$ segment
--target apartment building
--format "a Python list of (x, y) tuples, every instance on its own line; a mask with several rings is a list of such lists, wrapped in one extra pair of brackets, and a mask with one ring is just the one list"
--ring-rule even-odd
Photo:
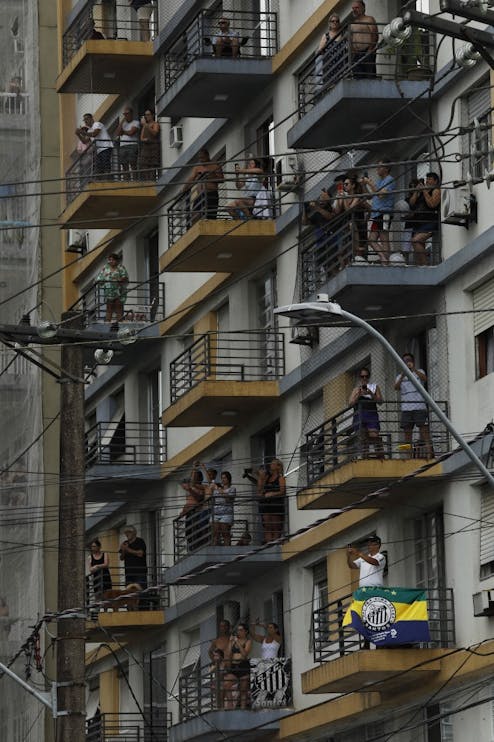
[[(426, 374), (429, 393), (487, 464), (491, 459), (493, 262), (491, 256), (492, 74), (483, 60), (467, 69), (453, 63), (452, 41), (415, 26), (400, 47), (383, 41), (384, 27), (403, 10), (399, 1), (366, 4), (377, 25), (376, 69), (366, 56), (356, 69), (354, 15), (363, 12), (362, 3), (325, 1), (159, 2), (136, 10), (126, 4), (59, 1), (61, 143), (67, 187), (60, 218), (66, 233), (65, 303), (82, 311), (86, 324), (115, 339), (115, 354), (100, 353), (86, 396), (88, 543), (98, 538), (108, 556), (113, 588), (124, 589), (127, 582), (118, 552), (130, 525), (147, 544), (146, 590), (134, 611), (92, 607), (87, 636), (88, 739), (110, 739), (123, 730), (131, 739), (210, 740), (222, 739), (351, 740), (419, 739), (428, 742), (492, 737), (491, 658), (492, 491), (432, 412), (425, 433), (404, 439), (396, 363), (377, 340), (358, 327), (340, 323), (301, 328), (273, 312), (276, 307), (327, 295), (351, 312), (370, 321), (400, 354), (408, 351)], [(430, 642), (376, 651), (342, 623), (357, 582), (347, 563), (347, 547), (378, 533), (386, 556), (386, 586), (424, 589), (429, 613)], [(262, 643), (254, 641), (247, 680), (225, 686), (208, 653), (221, 623), (277, 623), (283, 639), (278, 658), (264, 659)], [(206, 509), (193, 516), (183, 508), (199, 470), (230, 471), (236, 492), (230, 535), (220, 544)], [(366, 208), (339, 209), (342, 197), (348, 200), (353, 177), (377, 180), (376, 167), (385, 160), (396, 189), (391, 226), (368, 236)], [(283, 544), (259, 510), (255, 472), (275, 458), (282, 463), (286, 480)], [(357, 434), (350, 396), (364, 367), (382, 392), (379, 437), (364, 443)], [(441, 178), (441, 201), (422, 239), (405, 211), (412, 180), (422, 181), (432, 172)], [(130, 168), (122, 156), (121, 122), (124, 112), (142, 128), (155, 116), (160, 125), (160, 160), (149, 160), (145, 135), (138, 135)], [(128, 272), (124, 309), (108, 307), (100, 273), (115, 252)], [(105, 127), (106, 164), (101, 165), (102, 140), (77, 153), (75, 132), (88, 112)], [(336, 59), (316, 52), (335, 12), (346, 30)], [(334, 201), (329, 227), (311, 222), (311, 203)], [(201, 167), (215, 174), (205, 192), (194, 190)], [(256, 200), (235, 202), (247, 195), (244, 179), (257, 181)], [(417, 10), (439, 12), (436, 2)]]

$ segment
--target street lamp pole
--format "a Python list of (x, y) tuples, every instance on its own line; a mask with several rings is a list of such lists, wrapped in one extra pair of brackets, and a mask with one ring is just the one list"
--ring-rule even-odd
[(492, 487), (494, 487), (494, 477), (474, 451), (471, 446), (466, 443), (448, 418), (423, 386), (411, 371), (394, 348), (378, 330), (362, 318), (343, 309), (338, 303), (329, 301), (327, 295), (320, 294), (317, 301), (289, 305), (276, 308), (273, 313), (299, 320), (300, 325), (323, 324), (324, 315), (336, 315), (361, 327), (378, 340), (394, 360), (402, 372), (410, 381), (466, 454), (483, 475)]

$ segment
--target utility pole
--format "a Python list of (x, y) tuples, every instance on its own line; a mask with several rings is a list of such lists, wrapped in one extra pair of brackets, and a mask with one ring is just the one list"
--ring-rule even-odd
[[(58, 594), (58, 611), (85, 606), (84, 529), (85, 504), (84, 499), (85, 454), (84, 437), (84, 411), (83, 350), (80, 344), (65, 343), (61, 349), (61, 368), (68, 374), (61, 381), (60, 490), (59, 513)], [(58, 738), (64, 742), (85, 742), (85, 620), (81, 614), (75, 617), (59, 618), (57, 636)], [(62, 316), (63, 326), (69, 330), (79, 330), (82, 326), (82, 316), (76, 312), (67, 312)]]

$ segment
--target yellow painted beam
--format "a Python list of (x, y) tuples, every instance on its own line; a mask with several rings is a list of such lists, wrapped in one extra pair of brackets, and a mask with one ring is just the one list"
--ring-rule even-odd
[(309, 732), (316, 734), (330, 723), (335, 724), (341, 720), (353, 719), (359, 715), (379, 706), (382, 698), (378, 692), (371, 692), (367, 693), (351, 694), (306, 709), (280, 719), (279, 740), (294, 740), (298, 734), (305, 734)]

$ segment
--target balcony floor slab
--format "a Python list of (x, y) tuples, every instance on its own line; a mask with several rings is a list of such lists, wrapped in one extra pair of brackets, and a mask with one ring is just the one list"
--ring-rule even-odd
[(191, 63), (165, 93), (157, 101), (158, 115), (175, 117), (179, 118), (188, 116), (214, 118), (232, 118), (254, 98), (259, 95), (259, 91), (269, 84), (272, 78), (272, 59), (236, 59), (236, 60), (207, 57), (197, 59)]
[(451, 649), (426, 649), (414, 648), (398, 649), (359, 650), (333, 660), (325, 662), (319, 666), (302, 674), (302, 693), (343, 693), (374, 690), (390, 692), (394, 688), (402, 690), (404, 686), (418, 684), (441, 670), (441, 656), (451, 654)]
[(163, 627), (165, 623), (165, 614), (164, 610), (148, 610), (144, 611), (140, 610), (135, 611), (119, 610), (110, 612), (105, 611), (99, 612), (96, 616), (95, 620), (90, 620), (86, 622), (86, 640), (90, 642), (101, 641), (108, 641), (108, 632), (121, 640), (127, 641), (141, 632), (159, 629)]
[[(362, 459), (349, 462), (327, 473), (297, 494), (297, 509), (341, 508), (353, 504), (360, 498), (376, 489), (390, 484), (394, 481), (411, 474), (428, 461), (424, 459), (390, 460)], [(420, 486), (425, 486), (443, 476), (443, 465), (439, 463), (411, 479), (414, 489)], [(372, 507), (379, 507), (379, 499), (371, 502), (365, 501), (355, 507), (367, 508)], [(405, 493), (406, 488), (403, 483), (400, 487), (400, 492)]]
[(276, 229), (274, 220), (254, 220), (244, 221), (219, 219), (217, 220), (201, 220), (196, 223), (160, 257), (160, 271), (201, 272), (236, 272), (251, 266), (253, 262), (261, 256), (266, 257), (266, 250), (276, 238)]
[[(380, 140), (395, 136), (398, 131), (402, 134), (411, 120), (409, 106), (413, 100), (412, 108), (419, 116), (426, 113), (428, 105), (427, 91), (430, 85), (430, 81), (419, 81), (403, 80), (397, 85), (393, 80), (369, 79), (343, 79), (334, 88), (321, 98), (287, 133), (288, 148), (329, 148), (359, 142), (364, 149), (365, 141), (376, 139)], [(414, 127), (420, 123), (413, 116)], [(420, 128), (425, 130), (425, 123), (421, 123)]]
[(162, 419), (164, 425), (177, 427), (190, 426), (220, 426), (240, 424), (244, 420), (246, 415), (251, 415), (266, 408), (266, 405), (279, 399), (279, 387), (277, 381), (221, 381), (210, 380), (201, 382), (184, 394), (164, 411)]
[[(280, 567), (282, 560), (280, 545), (267, 548), (259, 552), (249, 555), (253, 551), (253, 546), (233, 546), (229, 547), (221, 546), (208, 546), (198, 549), (198, 553), (191, 553), (165, 572), (165, 582), (171, 585), (185, 577), (188, 584), (205, 585), (241, 585), (263, 576), (268, 570)], [(245, 556), (241, 561), (235, 561), (236, 556)], [(189, 579), (187, 575), (193, 575)]]
[(139, 76), (152, 69), (153, 51), (153, 42), (133, 41), (124, 39), (112, 40), (94, 40), (90, 39), (85, 41), (60, 74), (56, 82), (56, 93), (90, 93), (123, 94), (131, 92)]
[(224, 735), (230, 739), (237, 735), (245, 742), (252, 742), (265, 739), (272, 739), (277, 732), (280, 718), (289, 713), (289, 710), (277, 709), (247, 710), (236, 709), (211, 711), (171, 727), (168, 733), (168, 742), (184, 742), (192, 740), (199, 742), (215, 742)]
[(62, 228), (79, 229), (123, 229), (131, 226), (157, 206), (157, 188), (155, 182), (118, 182), (101, 180), (89, 183), (66, 208), (59, 218)]

